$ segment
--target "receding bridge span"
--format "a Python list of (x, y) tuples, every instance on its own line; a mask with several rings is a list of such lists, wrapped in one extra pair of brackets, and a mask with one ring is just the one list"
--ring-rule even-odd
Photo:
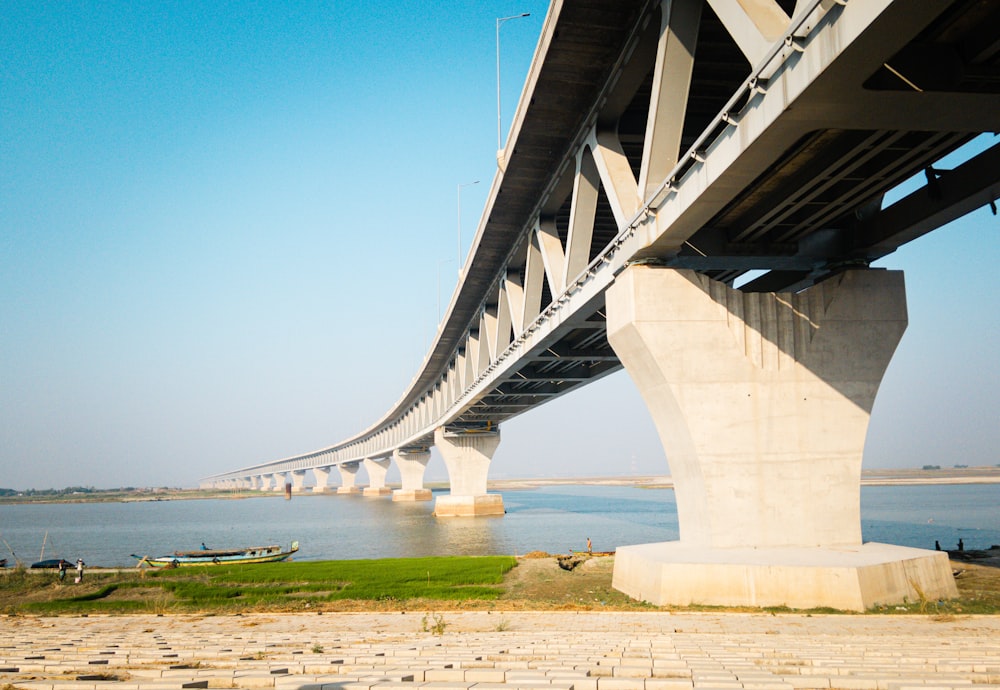
[[(429, 353), (401, 398), (371, 427), (332, 446), (207, 477), (204, 484), (270, 488), (287, 475), (298, 489), (310, 469), (322, 491), (335, 467), (349, 493), (362, 463), (368, 472), (368, 494), (383, 495), (388, 464), (397, 461), (403, 483), (394, 500), (429, 500), (422, 476), (433, 444), (447, 464), (451, 491), (435, 503), (436, 516), (503, 514), (502, 497), (486, 492), (487, 473), (503, 421), (624, 367), (641, 391), (664, 444), (677, 494), (680, 541), (618, 549), (614, 586), (652, 602), (861, 607), (918, 596), (949, 596), (955, 589), (946, 558), (932, 552), (861, 542), (858, 486), (865, 433), (878, 384), (907, 323), (903, 274), (869, 268), (895, 248), (1000, 197), (1000, 146), (976, 138), (1000, 128), (1000, 3), (977, 0), (578, 0), (552, 2), (467, 263)], [(885, 193), (919, 173), (927, 183), (889, 206), (882, 203)], [(972, 151), (953, 169), (941, 170), (937, 161), (961, 148)]]

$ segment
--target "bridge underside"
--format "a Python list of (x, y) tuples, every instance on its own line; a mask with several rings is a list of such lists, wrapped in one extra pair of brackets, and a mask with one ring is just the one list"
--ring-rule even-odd
[[(901, 275), (869, 269), (872, 261), (1000, 196), (1000, 145), (991, 141), (946, 169), (939, 161), (1000, 123), (1000, 3), (966, 0), (576, 0), (553, 3), (464, 275), (422, 369), (397, 404), (373, 427), (336, 446), (226, 475), (235, 477), (338, 465), (347, 485), (361, 461), (376, 485), (390, 455), (407, 466), (406, 492), (420, 491), (425, 450), (436, 443), (446, 455), (453, 497), (439, 506), (439, 515), (502, 511), (502, 501), (484, 498), (486, 474), (502, 422), (625, 366), (642, 393), (661, 436), (677, 491), (680, 542), (619, 549), (614, 584), (634, 596), (662, 603), (860, 607), (955, 593), (943, 555), (860, 543), (859, 476), (868, 417), (881, 377), (907, 321)], [(925, 183), (890, 206), (884, 194), (917, 174)]]

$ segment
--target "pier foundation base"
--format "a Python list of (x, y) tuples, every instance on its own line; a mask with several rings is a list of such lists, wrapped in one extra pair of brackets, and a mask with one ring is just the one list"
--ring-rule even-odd
[(813, 548), (707, 549), (688, 546), (679, 541), (619, 547), (616, 552), (613, 587), (636, 599), (661, 606), (702, 604), (757, 607), (784, 606), (799, 609), (823, 607), (854, 611), (865, 611), (879, 605), (952, 598), (958, 595), (946, 553), (885, 544), (868, 543), (852, 548)]
[(410, 502), (427, 501), (432, 500), (432, 492), (428, 489), (421, 489), (411, 490), (397, 489), (392, 491), (392, 500), (400, 502)]
[(467, 517), (490, 516), (500, 516), (506, 514), (501, 494), (486, 494), (477, 496), (439, 496), (435, 502), (434, 513), (435, 517)]

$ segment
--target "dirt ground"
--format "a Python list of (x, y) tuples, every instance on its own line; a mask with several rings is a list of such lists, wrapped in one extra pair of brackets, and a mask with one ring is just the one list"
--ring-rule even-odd
[[(522, 603), (527, 608), (574, 609), (597, 609), (605, 607), (615, 610), (644, 609), (648, 606), (630, 599), (611, 587), (614, 559), (611, 555), (594, 556), (588, 559), (584, 554), (576, 557), (582, 561), (571, 570), (561, 568), (556, 557), (550, 556), (531, 558), (529, 554), (510, 572), (505, 580), (507, 591), (500, 601), (507, 604)], [(951, 553), (953, 570), (961, 599), (969, 603), (1000, 609), (1000, 550), (982, 552)]]
[(589, 557), (577, 555), (575, 567), (568, 569), (561, 567), (558, 559), (553, 556), (531, 557), (530, 555), (519, 559), (518, 565), (505, 577), (506, 592), (500, 600), (505, 604), (523, 603), (525, 608), (575, 609), (582, 608), (592, 609), (606, 607), (616, 610), (627, 609), (643, 609), (648, 607), (611, 588), (614, 560), (614, 556), (606, 555)]

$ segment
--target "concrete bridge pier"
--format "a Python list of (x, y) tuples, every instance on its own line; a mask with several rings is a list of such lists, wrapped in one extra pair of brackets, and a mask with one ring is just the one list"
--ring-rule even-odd
[(295, 470), (288, 473), (290, 475), (292, 486), (292, 491), (295, 493), (303, 493), (306, 470)]
[(341, 485), (337, 490), (336, 494), (352, 494), (359, 493), (360, 489), (356, 485), (356, 479), (360, 464), (358, 461), (340, 464), (336, 466), (341, 476)]
[(286, 483), (288, 480), (290, 473), (282, 472), (275, 472), (273, 475), (272, 486), (272, 490), (276, 492), (284, 492)]
[(250, 485), (250, 490), (259, 490), (261, 486), (261, 475), (251, 475), (249, 479)]
[(387, 472), (391, 464), (391, 458), (365, 458), (363, 462), (369, 478), (369, 486), (363, 489), (362, 496), (379, 496), (388, 495), (392, 492), (385, 484)]
[(393, 491), (392, 496), (392, 501), (427, 501), (432, 499), (432, 491), (423, 487), (423, 480), (426, 468), (431, 456), (430, 450), (406, 450), (398, 449), (393, 452), (393, 458), (396, 462), (401, 476), (401, 488)]
[(863, 610), (876, 605), (958, 596), (946, 553), (862, 541), (860, 517), (861, 460), (870, 413), (879, 384), (907, 323), (903, 273), (854, 269), (799, 293), (744, 293), (690, 271), (634, 265), (622, 272), (607, 293), (608, 339), (647, 403), (664, 447), (675, 486), (680, 533), (679, 541), (618, 548), (612, 585), (628, 595), (657, 604), (692, 604), (811, 607)]
[(331, 471), (331, 467), (327, 466), (328, 467), (317, 467), (312, 469), (315, 477), (316, 483), (312, 488), (313, 493), (327, 493), (329, 490), (329, 478)]
[(487, 494), (487, 480), (489, 464), (500, 441), (499, 429), (483, 433), (451, 433), (440, 427), (435, 430), (435, 444), (444, 459), (449, 475), (450, 493), (446, 496), (439, 496), (435, 501), (434, 515), (438, 517), (481, 516), (503, 515), (505, 512), (501, 494)]

